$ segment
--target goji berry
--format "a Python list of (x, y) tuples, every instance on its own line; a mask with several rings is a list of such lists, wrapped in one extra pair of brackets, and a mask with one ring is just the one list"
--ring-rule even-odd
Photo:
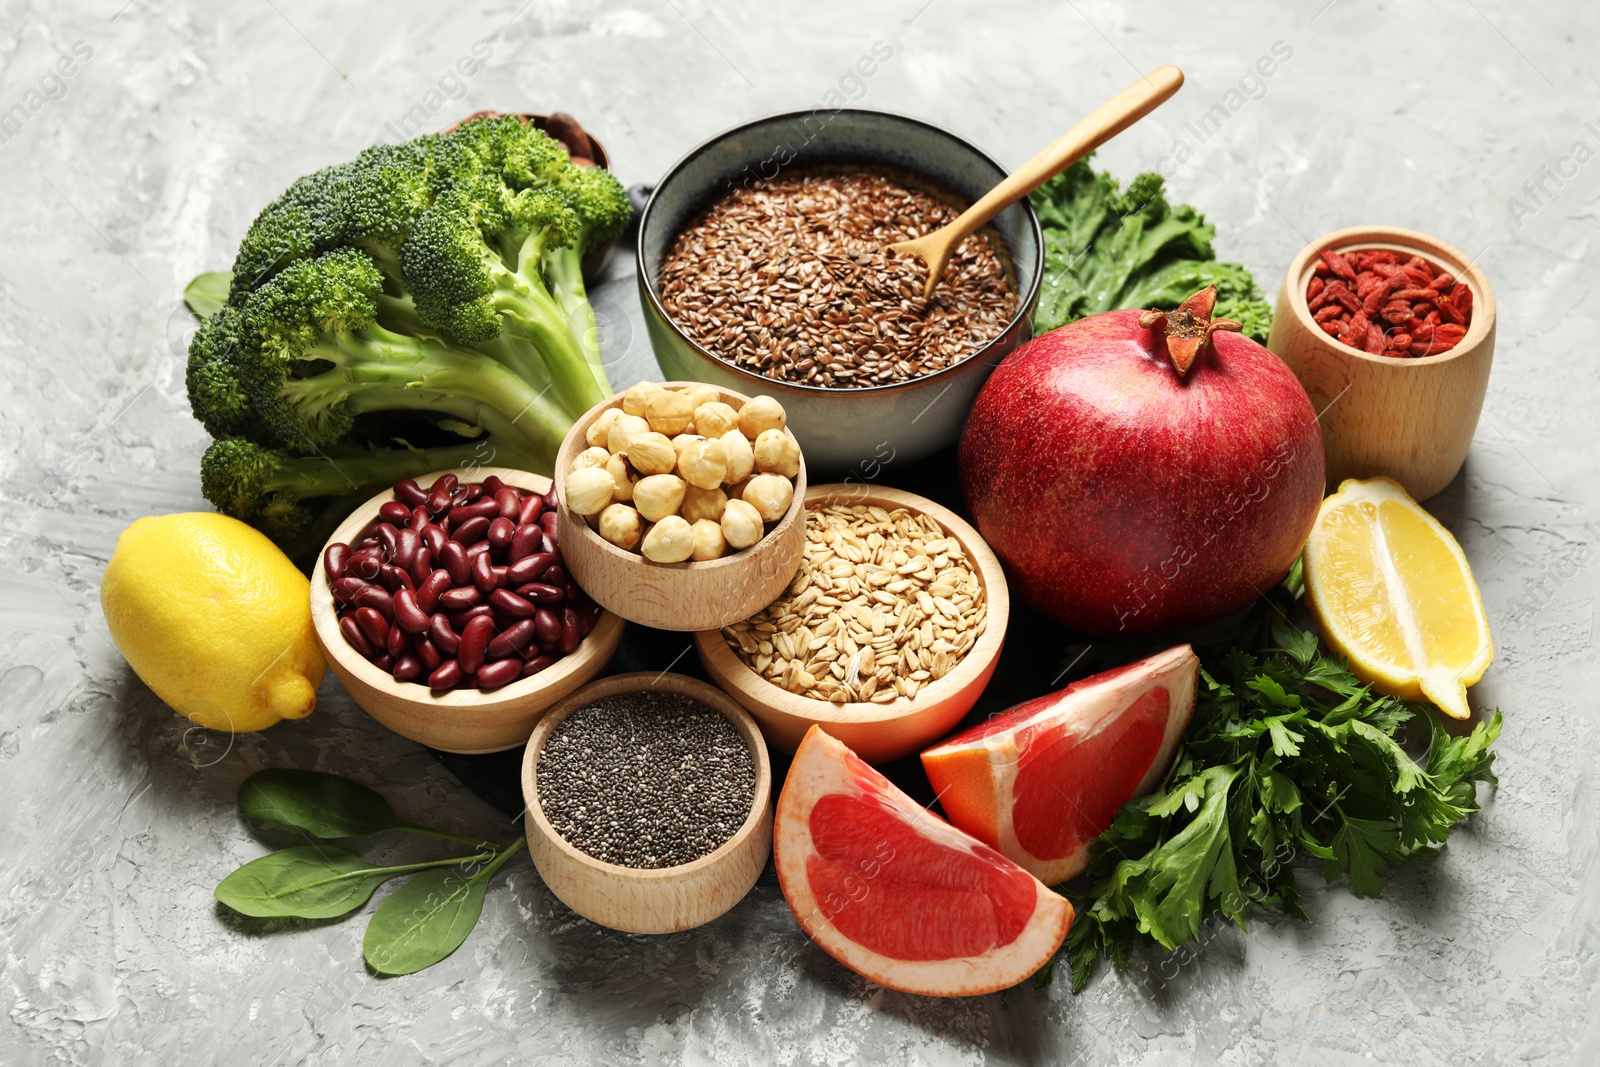
[(1341, 252), (1326, 248), (1320, 252), (1307, 287), (1307, 301), (1314, 319), (1324, 331), (1350, 347), (1373, 353), (1402, 357), (1428, 355), (1449, 350), (1466, 335), (1473, 304), (1472, 291), (1452, 274), (1419, 255), (1407, 256), (1389, 249), (1358, 249)]

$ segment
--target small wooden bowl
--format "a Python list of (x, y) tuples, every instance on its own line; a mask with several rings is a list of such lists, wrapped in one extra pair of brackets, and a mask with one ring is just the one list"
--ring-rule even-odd
[(869, 762), (885, 762), (919, 751), (948, 733), (976, 703), (997, 666), (1009, 618), (1009, 592), (999, 561), (975, 529), (952, 512), (930, 500), (895, 489), (864, 485), (826, 484), (807, 490), (806, 506), (814, 508), (835, 504), (876, 505), (890, 510), (901, 508), (930, 516), (963, 546), (985, 591), (987, 610), (986, 629), (964, 658), (943, 678), (928, 683), (912, 698), (899, 697), (883, 705), (866, 702), (837, 703), (796, 695), (766, 680), (741, 660), (717, 629), (696, 633), (695, 646), (708, 675), (758, 719), (768, 742), (792, 754), (811, 725), (818, 725)]
[[(650, 934), (679, 932), (704, 924), (728, 911), (748, 893), (766, 864), (772, 839), (771, 765), (757, 725), (734, 700), (708, 684), (679, 674), (639, 672), (608, 677), (583, 688), (550, 710), (529, 738), (522, 766), (522, 784), (526, 807), (525, 828), (534, 865), (550, 890), (573, 911), (598, 924), (623, 931)], [(677, 867), (649, 869), (631, 868), (604, 862), (578, 849), (556, 832), (544, 815), (537, 790), (538, 758), (553, 731), (570, 713), (601, 698), (641, 690), (680, 693), (716, 709), (733, 722), (749, 746), (756, 765), (756, 785), (750, 814), (732, 837), (709, 854)]]
[[(1372, 225), (1335, 231), (1305, 247), (1291, 263), (1278, 299), (1268, 345), (1297, 375), (1320, 416), (1329, 491), (1345, 479), (1385, 475), (1401, 483), (1414, 498), (1422, 502), (1440, 492), (1457, 475), (1471, 443), (1487, 389), (1494, 348), (1496, 317), (1494, 294), (1478, 265), (1458, 249), (1417, 231)], [(1423, 257), (1467, 284), (1474, 298), (1467, 335), (1452, 350), (1432, 356), (1405, 359), (1371, 355), (1346, 346), (1324, 332), (1312, 317), (1305, 293), (1321, 250), (1329, 248), (1342, 252), (1363, 249), (1387, 249)]]
[[(334, 603), (320, 552), (311, 579), (311, 609), (317, 640), (330, 667), (358, 705), (393, 732), (433, 748), (456, 753), (475, 754), (503, 751), (525, 743), (546, 709), (595, 676), (613, 656), (626, 624), (614, 614), (603, 613), (576, 651), (540, 673), (488, 692), (465, 688), (434, 694), (425, 683), (397, 681), (352, 649), (340, 632)], [(445, 473), (453, 473), (465, 483), (497, 475), (508, 485), (536, 492), (548, 492), (550, 480), (540, 475), (506, 468), (480, 467), (431, 474), (415, 479), (425, 489)], [(377, 517), (379, 506), (395, 498), (387, 489), (368, 500), (338, 527), (327, 543), (353, 543)]]
[[(558, 508), (558, 534), (566, 568), (587, 594), (610, 611), (639, 624), (665, 630), (694, 631), (717, 628), (752, 615), (778, 597), (798, 570), (804, 545), (805, 462), (802, 455), (792, 506), (759, 543), (716, 560), (667, 564), (651, 562), (637, 552), (623, 550), (602, 538), (562, 500)], [(617, 394), (586, 412), (570, 430), (557, 456), (555, 469), (562, 480), (575, 457), (587, 447), (587, 429), (606, 409), (622, 405), (622, 394)], [(737, 410), (751, 398), (719, 387), (721, 398)], [(663, 382), (666, 389), (704, 385), (697, 382)]]

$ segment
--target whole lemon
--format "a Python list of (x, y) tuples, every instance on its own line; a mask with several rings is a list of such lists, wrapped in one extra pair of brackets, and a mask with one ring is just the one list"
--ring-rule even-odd
[(304, 718), (315, 709), (317, 688), (327, 667), (315, 640), (309, 602), (309, 581), (269, 538), (243, 522), (217, 513), (183, 513), (139, 519), (121, 533), (102, 580), (101, 602), (112, 637), (139, 678), (176, 711), (206, 728), (244, 732), (262, 730), (286, 718)]

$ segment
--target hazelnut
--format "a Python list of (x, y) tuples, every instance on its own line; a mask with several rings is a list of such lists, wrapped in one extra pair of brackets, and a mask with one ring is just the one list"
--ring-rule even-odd
[(701, 405), (695, 409), (693, 419), (696, 433), (708, 437), (717, 438), (738, 426), (738, 416), (734, 409), (729, 405), (720, 401), (712, 401)]
[(668, 515), (655, 523), (645, 535), (640, 549), (646, 558), (658, 563), (673, 563), (688, 560), (695, 548), (695, 536), (691, 525), (679, 515)]
[(599, 446), (594, 446), (585, 449), (573, 458), (570, 467), (571, 471), (597, 467), (604, 467), (610, 458), (610, 453), (606, 448)]
[(598, 516), (597, 530), (602, 538), (622, 549), (632, 551), (638, 546), (644, 528), (639, 515), (636, 510), (622, 503), (613, 503), (604, 508)]
[(679, 474), (689, 483), (703, 489), (716, 489), (723, 483), (727, 469), (726, 454), (720, 440), (700, 440), (688, 444), (678, 460), (677, 467)]
[(747, 548), (760, 540), (764, 534), (764, 525), (760, 514), (754, 506), (742, 500), (730, 500), (725, 509), (720, 523), (721, 529), (727, 544), (735, 549)]
[(628, 462), (640, 473), (646, 475), (664, 474), (672, 472), (677, 463), (678, 455), (671, 442), (665, 435), (652, 431), (635, 435), (628, 443), (626, 454)]
[(795, 488), (788, 478), (774, 474), (757, 474), (748, 481), (741, 496), (742, 501), (753, 506), (764, 521), (774, 522), (781, 518), (792, 502)]
[(562, 496), (568, 506), (579, 515), (588, 516), (598, 514), (612, 502), (615, 491), (615, 484), (610, 473), (603, 468), (590, 467), (571, 471), (566, 476)]
[(739, 428), (745, 436), (753, 441), (764, 431), (770, 429), (782, 429), (786, 421), (785, 411), (776, 399), (766, 395), (759, 395), (746, 402), (739, 412)]
[(800, 453), (798, 444), (794, 438), (782, 430), (769, 429), (761, 432), (755, 441), (753, 448), (754, 464), (756, 469), (762, 472), (778, 474), (792, 479), (799, 473)]
[(691, 558), (697, 561), (715, 560), (725, 554), (727, 546), (725, 537), (719, 522), (708, 518), (702, 518), (690, 524), (693, 537), (693, 549)]
[(646, 406), (646, 417), (649, 422), (649, 428), (670, 437), (685, 431), (692, 422), (694, 406), (689, 397), (680, 392), (661, 392), (650, 398)]
[(684, 499), (686, 486), (682, 479), (673, 474), (660, 474), (642, 478), (634, 484), (633, 503), (643, 517), (651, 521), (659, 521), (678, 512)]
[(682, 516), (692, 523), (705, 519), (720, 521), (728, 500), (727, 494), (720, 488), (704, 489), (692, 484), (686, 487), (684, 500), (680, 510)]
[(692, 402), (695, 409), (708, 403), (721, 401), (722, 393), (717, 387), (707, 384), (695, 384), (680, 391)]
[(703, 435), (685, 432), (672, 437), (671, 441), (678, 456), (681, 456), (685, 448), (691, 443), (695, 441), (704, 439)]
[(650, 431), (650, 426), (643, 417), (625, 414), (614, 419), (609, 427), (606, 446), (610, 452), (614, 453), (626, 451), (628, 444), (632, 437)]
[(615, 501), (631, 501), (633, 494), (633, 487), (636, 480), (624, 454), (614, 454), (609, 457), (605, 469), (612, 477), (616, 487), (614, 497)]
[(603, 446), (607, 444), (609, 431), (611, 424), (624, 413), (620, 408), (613, 407), (605, 409), (586, 430), (585, 439), (590, 446)]
[(729, 483), (743, 482), (751, 474), (754, 462), (751, 442), (737, 428), (720, 435), (719, 440), (723, 445), (726, 457), (726, 466), (725, 481)]
[(625, 414), (641, 417), (645, 416), (649, 400), (653, 397), (661, 394), (665, 391), (656, 383), (645, 381), (641, 381), (632, 386), (623, 394), (622, 409)]

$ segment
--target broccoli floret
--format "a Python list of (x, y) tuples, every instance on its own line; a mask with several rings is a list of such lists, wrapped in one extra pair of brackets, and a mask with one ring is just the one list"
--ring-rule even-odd
[[(193, 411), (218, 442), (207, 458), (202, 488), (218, 508), (254, 522), (288, 547), (309, 536), (315, 503), (443, 466), (461, 448), (509, 465), (547, 472), (574, 418), (609, 394), (581, 269), (583, 256), (624, 229), (631, 213), (623, 187), (604, 170), (574, 165), (563, 145), (514, 117), (472, 120), (451, 133), (369, 148), (354, 159), (300, 178), (259, 215), (240, 244), (224, 305), (206, 319), (191, 345), (187, 378)], [(408, 440), (442, 444), (433, 450), (411, 448)]]

